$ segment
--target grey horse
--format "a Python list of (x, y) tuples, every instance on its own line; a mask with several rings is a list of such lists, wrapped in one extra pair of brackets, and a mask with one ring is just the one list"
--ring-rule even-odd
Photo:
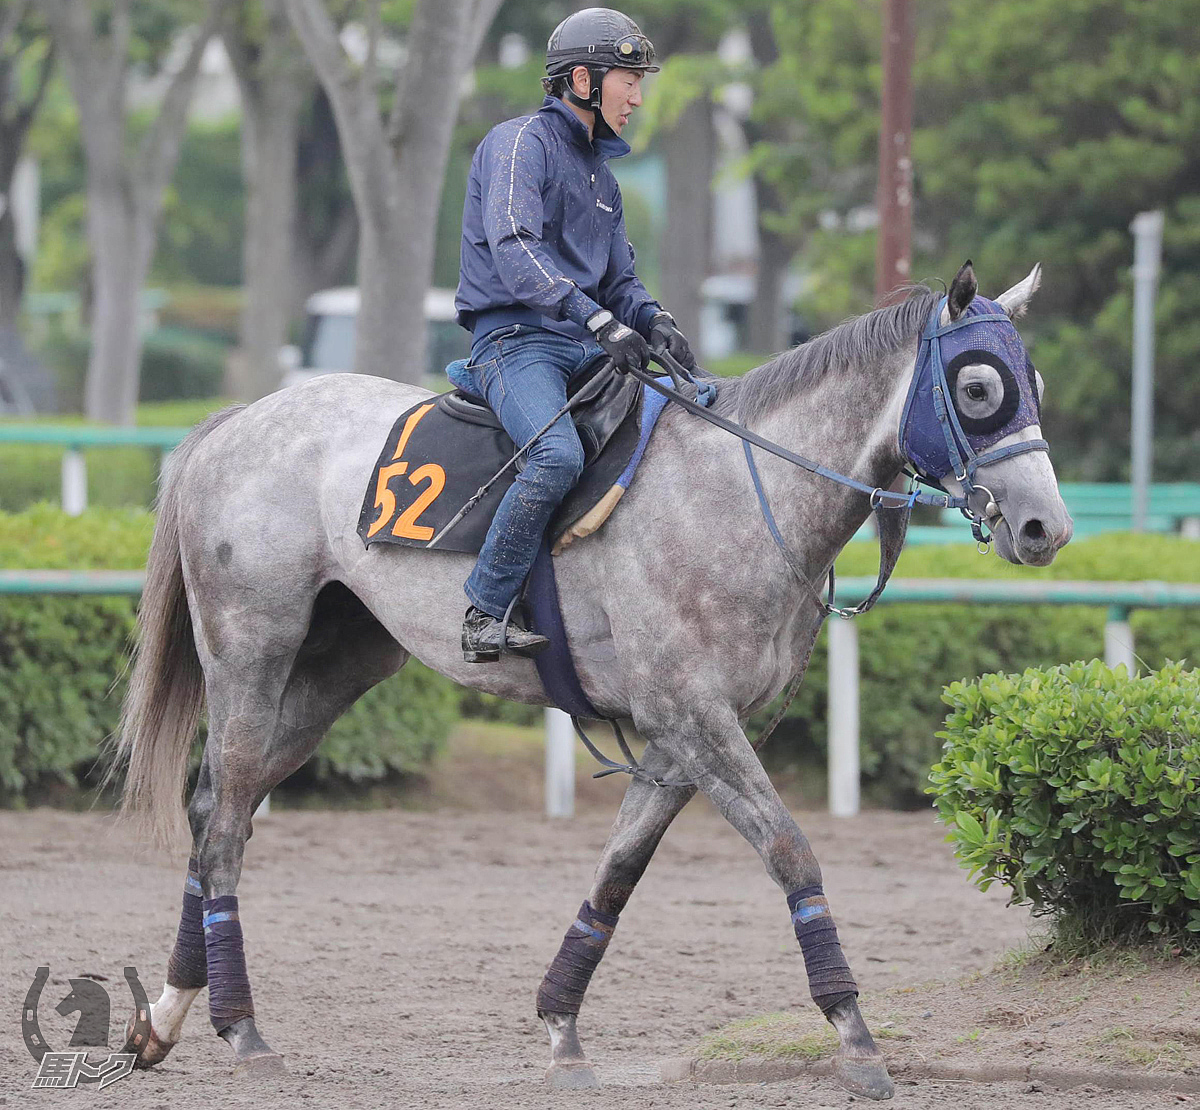
[[(507, 656), (486, 667), (463, 663), (458, 641), (471, 556), (362, 542), (356, 531), (362, 492), (394, 419), (429, 393), (375, 377), (334, 374), (210, 416), (174, 451), (164, 477), (140, 614), (140, 644), (124, 709), (118, 755), (127, 766), (123, 806), (144, 839), (167, 843), (181, 831), (188, 753), (205, 704), (209, 734), (196, 787), (187, 809), (195, 867), (188, 877), (198, 916), (204, 899), (205, 940), (184, 920), (140, 1063), (155, 1064), (178, 1041), (189, 1004), (208, 982), (213, 1025), (234, 1050), (236, 1071), (278, 1070), (283, 1064), (260, 1037), (250, 1005), (218, 1023), (214, 967), (230, 982), (215, 921), (230, 923), (253, 811), (268, 792), (309, 758), (332, 723), (366, 690), (398, 670), (411, 655), (458, 683), (530, 704), (548, 701), (531, 662)], [(614, 924), (675, 814), (700, 790), (759, 853), (769, 875), (785, 893), (820, 888), (820, 870), (809, 843), (773, 788), (742, 728), (806, 663), (825, 615), (782, 558), (759, 511), (739, 440), (668, 404), (632, 486), (605, 527), (555, 558), (569, 645), (585, 692), (602, 714), (631, 720), (646, 742), (646, 771), (686, 787), (631, 780), (599, 862), (586, 905)], [(940, 297), (920, 287), (903, 302), (854, 319), (721, 387), (717, 411), (824, 465), (886, 490), (906, 464), (897, 438), (919, 336)], [(868, 516), (868, 497), (758, 451), (762, 481), (780, 531), (813, 584), (821, 582), (839, 552)], [(1046, 566), (1070, 537), (1071, 526), (1046, 452), (1028, 452), (1001, 460), (979, 471), (998, 553), (1009, 562)], [(840, 1037), (834, 1072), (847, 1090), (878, 1099), (891, 1096), (892, 1083), (858, 1006), (855, 988), (821, 1006)], [(575, 1028), (581, 989), (573, 1006), (538, 1008), (551, 1038), (550, 1082), (563, 1086), (595, 1085)], [(942, 316), (962, 312), (977, 292), (969, 264), (954, 278)], [(1010, 317), (1022, 314), (1039, 281), (1039, 268), (996, 300)], [(957, 376), (976, 404), (990, 386), (985, 365)], [(563, 947), (592, 943), (573, 925)], [(1041, 438), (1036, 424), (1014, 438)]]

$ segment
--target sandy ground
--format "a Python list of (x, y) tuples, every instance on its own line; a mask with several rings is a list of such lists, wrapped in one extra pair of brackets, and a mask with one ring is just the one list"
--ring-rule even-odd
[[(553, 1092), (541, 1083), (549, 1052), (532, 1006), (539, 979), (585, 895), (621, 786), (607, 779), (587, 792), (600, 801), (572, 820), (548, 820), (534, 811), (276, 812), (257, 824), (239, 892), (260, 1029), (291, 1069), (288, 1079), (256, 1086), (232, 1079), (230, 1051), (211, 1031), (202, 994), (179, 1045), (165, 1064), (100, 1091), (37, 1093), (42, 1099), (152, 1110), (170, 1107), (388, 1107), (605, 1108), (845, 1107), (853, 1100), (826, 1079), (745, 1086), (662, 1085), (656, 1063), (693, 1050), (703, 1036), (738, 1017), (811, 1006), (785, 903), (750, 848), (699, 800), (672, 827), (625, 914), (584, 1006), (580, 1033), (606, 1087), (597, 1092)], [(39, 963), (52, 967), (38, 1015), (50, 1046), (65, 1049), (75, 1020), (53, 1012), (70, 976), (106, 975), (113, 1000), (113, 1041), (129, 1007), (122, 966), (135, 964), (152, 1000), (158, 995), (177, 921), (183, 862), (134, 854), (105, 816), (42, 810), (0, 816), (0, 1105), (25, 1105), (36, 1069), (20, 1038), (19, 1008)], [(799, 814), (824, 867), (825, 884), (866, 1001), (885, 989), (984, 970), (1027, 938), (1028, 916), (1005, 906), (1001, 891), (979, 894), (956, 867), (931, 815), (876, 812), (840, 822), (817, 812)], [(1177, 1095), (1115, 1093), (1093, 1088), (1058, 1091), (1027, 1084), (978, 1085), (934, 1081), (899, 1085), (894, 1105), (908, 1109), (1179, 1106)]]

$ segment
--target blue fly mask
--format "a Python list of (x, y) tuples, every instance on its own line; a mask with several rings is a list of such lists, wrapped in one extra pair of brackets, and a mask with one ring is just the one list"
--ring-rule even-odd
[[(976, 295), (959, 318), (943, 326), (940, 322), (947, 300), (942, 297), (921, 334), (914, 374), (901, 419), (900, 444), (920, 479), (939, 487), (942, 479), (952, 475), (961, 483), (966, 500), (976, 488), (975, 475), (978, 468), (1027, 451), (1049, 451), (1044, 439), (1029, 440), (993, 450), (995, 443), (1041, 421), (1035, 372), (1018, 332), (1000, 304)], [(985, 366), (979, 381), (959, 389), (959, 375), (967, 366)]]

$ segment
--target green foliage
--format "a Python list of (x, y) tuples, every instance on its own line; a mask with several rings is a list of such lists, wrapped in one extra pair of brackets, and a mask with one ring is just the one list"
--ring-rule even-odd
[[(914, 278), (949, 278), (967, 256), (974, 260), (986, 294), (994, 296), (1043, 261), (1046, 280), (1021, 329), (1047, 385), (1044, 427), (1061, 477), (1079, 480), (1127, 480), (1131, 331), (1131, 219), (1137, 212), (1161, 207), (1166, 215), (1162, 277), (1156, 309), (1157, 390), (1172, 401), (1156, 415), (1156, 476), (1177, 481), (1197, 472), (1200, 450), (1191, 415), (1200, 405), (1200, 381), (1192, 371), (1200, 348), (1200, 283), (1193, 264), (1200, 235), (1200, 11), (1198, 0), (1150, 6), (1131, 0), (1017, 0), (990, 8), (985, 18), (972, 6), (931, 0), (914, 12), (917, 34), (914, 80)], [(764, 220), (801, 243), (806, 282), (800, 310), (821, 329), (872, 306), (875, 231), (855, 214), (874, 200), (879, 118), (879, 5), (852, 0), (797, 0), (773, 5), (777, 60), (761, 72), (752, 122), (764, 135), (751, 154), (755, 174), (775, 186), (779, 205)]]
[(243, 187), (239, 119), (235, 117), (214, 123), (192, 122), (185, 134), (177, 170), (164, 198), (163, 230), (155, 255), (150, 283), (167, 284), (186, 282), (209, 286), (236, 286), (242, 281), (242, 246), (244, 234)]
[(139, 399), (148, 402), (208, 398), (220, 393), (227, 345), (203, 337), (173, 329), (162, 328), (148, 336), (143, 349)]
[(960, 860), (983, 890), (997, 879), (1012, 890), (1014, 902), (1026, 902), (1093, 940), (1135, 939), (1147, 932), (1197, 941), (1200, 930), (1200, 674), (1173, 663), (1138, 679), (1094, 661), (1007, 674), (986, 674), (976, 681), (952, 683), (943, 696), (951, 711), (946, 719), (944, 755), (932, 771), (930, 789)]
[[(1010, 671), (1092, 658), (1102, 653), (1105, 611), (1096, 607), (909, 604), (887, 603), (858, 619), (860, 650), (861, 760), (866, 791), (881, 804), (916, 805), (920, 801), (929, 768), (939, 756), (939, 742), (934, 738), (944, 712), (940, 696), (943, 686), (987, 672)], [(901, 557), (896, 577), (919, 577), (1197, 581), (1196, 543), (1172, 536), (1100, 536), (1068, 545), (1050, 568), (1012, 567), (995, 557), (979, 556), (971, 545), (908, 548)], [(827, 655), (822, 635), (800, 693), (763, 754), (774, 763), (823, 764), (827, 740)], [(1135, 610), (1130, 616), (1138, 655), (1151, 668), (1171, 658), (1200, 659), (1200, 625), (1193, 610)], [(840, 575), (875, 575), (878, 550), (870, 543), (850, 544), (837, 563)], [(751, 734), (767, 722), (773, 709), (766, 709), (750, 723)]]
[[(54, 779), (70, 784), (95, 782), (106, 765), (105, 741), (116, 727), (125, 689), (136, 602), (132, 597), (11, 596), (0, 607), (0, 802), (19, 803), (24, 791), (39, 780)], [(458, 694), (453, 684), (412, 661), (401, 672), (372, 689), (336, 722), (314, 758), (317, 778), (341, 776), (356, 780), (384, 777), (389, 771), (412, 772), (427, 762), (443, 742), (458, 712)], [(7, 568), (137, 569), (143, 566), (153, 529), (153, 515), (141, 510), (92, 509), (78, 518), (64, 517), (56, 506), (40, 505), (19, 514), (0, 513), (0, 566)], [(198, 745), (193, 754), (193, 771), (201, 752)]]

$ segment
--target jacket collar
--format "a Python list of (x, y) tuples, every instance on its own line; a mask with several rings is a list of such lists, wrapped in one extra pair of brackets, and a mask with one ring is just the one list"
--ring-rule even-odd
[(586, 149), (593, 150), (603, 158), (614, 158), (621, 157), (629, 153), (632, 147), (616, 134), (593, 140), (589, 139), (587, 126), (570, 108), (564, 101), (556, 97), (546, 96), (538, 113), (543, 114), (554, 128), (580, 146)]

